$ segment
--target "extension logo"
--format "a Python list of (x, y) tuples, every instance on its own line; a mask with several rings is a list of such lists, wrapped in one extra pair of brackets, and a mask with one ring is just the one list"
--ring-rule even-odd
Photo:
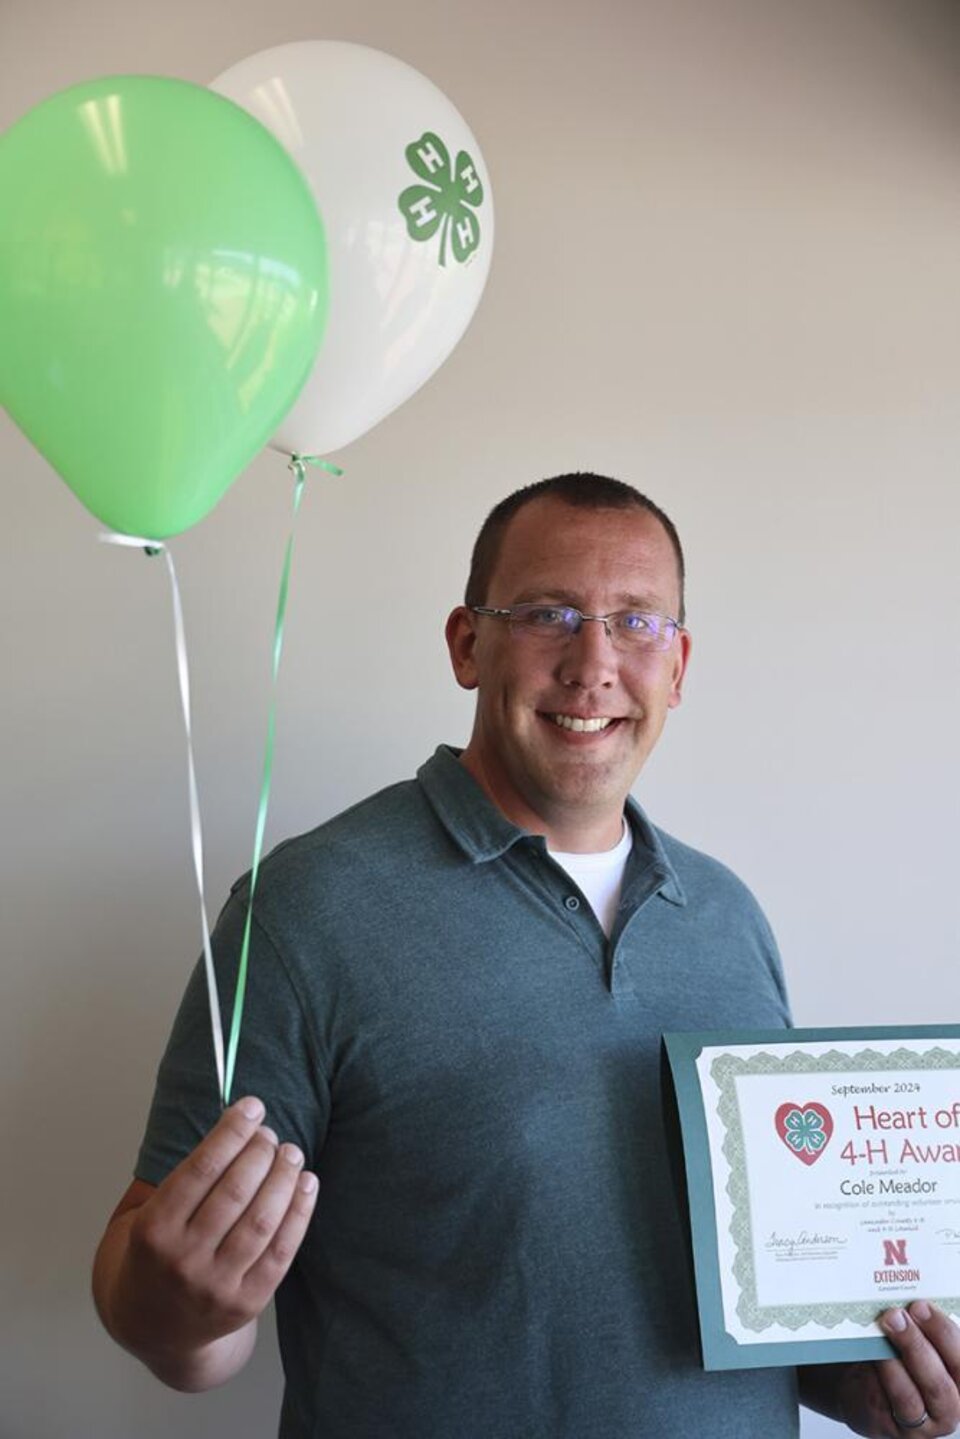
[(907, 1239), (882, 1239), (883, 1253), (882, 1268), (875, 1270), (874, 1279), (877, 1284), (887, 1284), (918, 1283), (920, 1279), (920, 1270), (910, 1266), (907, 1251)]

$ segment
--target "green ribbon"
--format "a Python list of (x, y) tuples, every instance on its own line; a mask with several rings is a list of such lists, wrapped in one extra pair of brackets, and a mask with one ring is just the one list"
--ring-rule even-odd
[(316, 456), (292, 455), (288, 467), (295, 476), (291, 525), (280, 582), (272, 654), (272, 683), (260, 797), (255, 833), (248, 902), (229, 1037), (222, 1100), (224, 1107), (229, 1104), (235, 1070), (242, 1020), (247, 979), (254, 897), (262, 852), (272, 776), (276, 714), (277, 680), (283, 645), (286, 612), (297, 514), (301, 503), (307, 465), (316, 466), (335, 476), (341, 476), (344, 471), (331, 462)]

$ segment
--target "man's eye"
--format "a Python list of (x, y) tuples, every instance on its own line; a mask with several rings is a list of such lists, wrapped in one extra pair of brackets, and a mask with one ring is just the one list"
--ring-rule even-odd
[(527, 622), (532, 625), (541, 628), (561, 629), (569, 625), (571, 612), (565, 608), (552, 606), (537, 606), (529, 609), (526, 616)]
[(624, 612), (620, 618), (620, 623), (623, 628), (632, 632), (642, 632), (649, 631), (654, 628), (650, 616), (642, 612)]

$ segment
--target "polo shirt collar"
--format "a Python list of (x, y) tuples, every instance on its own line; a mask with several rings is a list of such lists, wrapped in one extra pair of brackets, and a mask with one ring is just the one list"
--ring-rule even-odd
[(496, 859), (518, 841), (528, 837), (528, 833), (508, 820), (487, 797), (475, 779), (459, 761), (461, 750), (447, 745), (439, 745), (433, 755), (417, 772), (417, 777), (435, 813), (453, 840), (474, 863)]
[[(545, 848), (542, 836), (533, 836), (506, 818), (488, 798), (474, 778), (458, 760), (462, 750), (441, 744), (417, 773), (417, 778), (439, 820), (455, 843), (472, 862), (479, 863), (498, 858), (520, 840), (531, 839)], [(634, 798), (628, 795), (625, 808), (633, 833), (633, 846), (628, 863), (628, 884), (631, 875), (639, 880), (641, 876), (647, 893), (656, 890), (667, 900), (679, 906), (687, 904), (684, 892), (659, 834)]]
[[(632, 795), (627, 795), (625, 811), (633, 832), (634, 843), (630, 858), (638, 857), (641, 867), (638, 880), (648, 892), (655, 887), (662, 897), (678, 907), (684, 907), (687, 902), (685, 893), (673, 865), (666, 852), (660, 833), (650, 822), (642, 808)], [(631, 883), (631, 866), (628, 858), (628, 869), (625, 877), (626, 885)]]

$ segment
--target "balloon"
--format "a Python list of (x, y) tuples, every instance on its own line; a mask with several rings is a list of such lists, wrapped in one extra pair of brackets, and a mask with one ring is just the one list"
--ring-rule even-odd
[(322, 222), (304, 179), (280, 145), (243, 110), (203, 87), (158, 77), (122, 76), (77, 85), (40, 103), (0, 138), (0, 396), (13, 418), (95, 516), (114, 529), (161, 540), (201, 520), (272, 433), (308, 376), (321, 338), (327, 310), (327, 263)]
[(489, 271), (494, 227), (489, 181), (477, 143), (454, 106), (430, 81), (398, 59), (361, 45), (344, 42), (309, 41), (282, 45), (245, 59), (219, 76), (212, 87), (243, 105), (279, 138), (301, 167), (324, 214), (330, 255), (331, 307), (327, 337), (302, 394), (270, 443), (286, 452), (318, 454), (339, 449), (372, 427), (419, 388), (449, 355), (466, 328), (479, 301)]

